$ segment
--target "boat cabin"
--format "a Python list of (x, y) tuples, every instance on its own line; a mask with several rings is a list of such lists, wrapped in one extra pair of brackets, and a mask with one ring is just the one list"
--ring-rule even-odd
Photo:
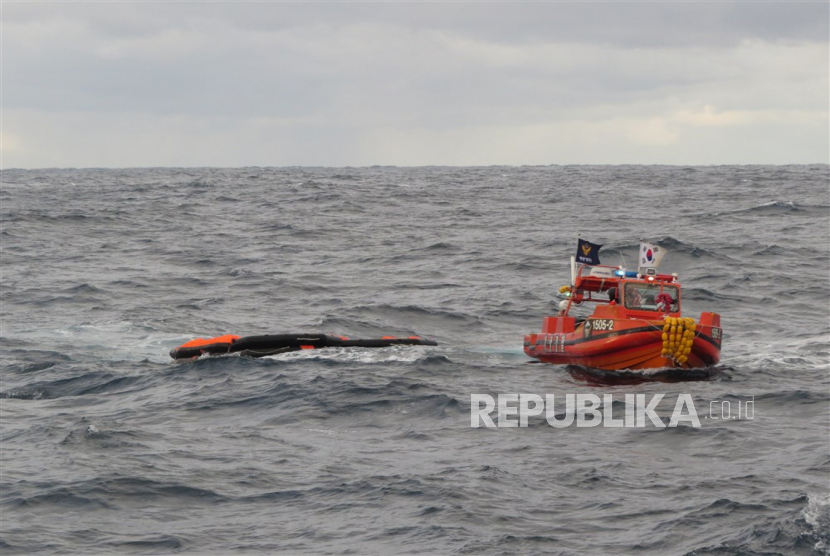
[(574, 285), (569, 288), (570, 293), (567, 304), (563, 308), (561, 316), (567, 316), (572, 305), (580, 305), (585, 302), (598, 303), (593, 316), (608, 318), (633, 318), (656, 319), (666, 314), (679, 317), (681, 306), (680, 286), (675, 275), (656, 274), (652, 269), (645, 275), (615, 267), (600, 265), (594, 266), (581, 266), (574, 280)]
[(680, 311), (680, 290), (678, 286), (657, 282), (652, 282), (640, 280), (634, 281), (626, 280), (621, 282), (623, 291), (622, 296), (623, 307), (630, 310), (658, 312), (662, 314), (669, 313), (675, 313)]

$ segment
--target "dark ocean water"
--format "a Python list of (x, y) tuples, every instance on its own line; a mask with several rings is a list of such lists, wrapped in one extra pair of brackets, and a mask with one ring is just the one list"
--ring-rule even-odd
[[(634, 554), (657, 555), (827, 554), (830, 547), (830, 167), (820, 165), (769, 167), (591, 167), (180, 169), (2, 171), (2, 251), (0, 541), (1, 554)], [(713, 310), (722, 313), (724, 337), (721, 365), (709, 380), (677, 383), (593, 384), (573, 369), (535, 363), (522, 353), (523, 334), (540, 330), (542, 317), (555, 311), (578, 235), (603, 245), (603, 263), (633, 263), (640, 240), (655, 242), (669, 251), (661, 270), (680, 273), (687, 316)], [(552, 427), (538, 417), (526, 428), (470, 428), (471, 393), (580, 394), (692, 396), (702, 425), (667, 428)], [(221, 357), (177, 365), (168, 350), (196, 336), (295, 332), (332, 332), (353, 337), (418, 334), (436, 339), (440, 346), (320, 350), (265, 358)], [(754, 403), (753, 419), (706, 419), (712, 402)], [(658, 410), (667, 420), (673, 403)]]

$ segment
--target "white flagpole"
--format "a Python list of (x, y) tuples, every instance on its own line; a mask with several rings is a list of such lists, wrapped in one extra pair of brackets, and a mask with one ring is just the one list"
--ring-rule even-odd
[(576, 268), (575, 256), (572, 255), (570, 258), (571, 270), (571, 286), (575, 286)]

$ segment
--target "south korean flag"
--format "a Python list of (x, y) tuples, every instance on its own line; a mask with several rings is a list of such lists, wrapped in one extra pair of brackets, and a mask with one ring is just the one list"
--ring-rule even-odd
[(648, 243), (640, 243), (639, 260), (639, 268), (657, 268), (666, 252), (666, 251), (658, 246)]

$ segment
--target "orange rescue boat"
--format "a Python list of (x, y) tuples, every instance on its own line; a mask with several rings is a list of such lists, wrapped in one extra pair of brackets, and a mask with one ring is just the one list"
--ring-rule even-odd
[[(541, 333), (525, 335), (524, 350), (527, 355), (546, 363), (582, 366), (609, 371), (669, 368), (690, 369), (709, 367), (717, 364), (720, 358), (722, 332), (719, 313), (703, 312), (697, 321), (681, 315), (681, 286), (676, 275), (657, 274), (656, 269), (648, 268), (645, 275), (618, 267), (597, 264), (580, 266), (573, 274), (572, 284), (559, 290), (568, 298), (561, 303), (559, 316), (544, 317)], [(573, 305), (596, 303), (593, 313), (585, 319), (578, 319), (568, 315)]]

